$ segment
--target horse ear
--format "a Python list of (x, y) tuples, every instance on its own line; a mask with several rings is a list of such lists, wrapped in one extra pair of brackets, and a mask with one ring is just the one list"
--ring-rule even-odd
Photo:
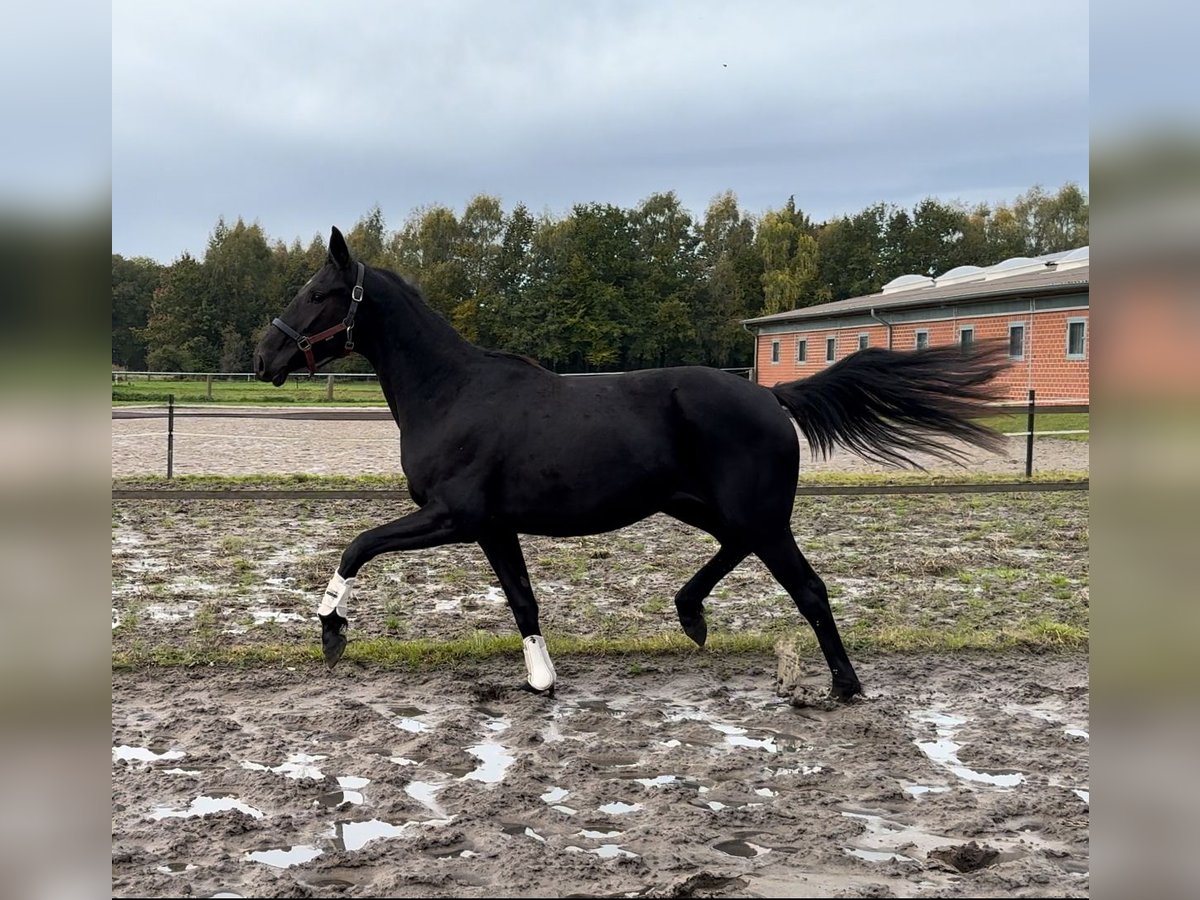
[(344, 269), (349, 267), (352, 261), (350, 251), (344, 237), (335, 225), (332, 229), (329, 245), (329, 261), (339, 268)]

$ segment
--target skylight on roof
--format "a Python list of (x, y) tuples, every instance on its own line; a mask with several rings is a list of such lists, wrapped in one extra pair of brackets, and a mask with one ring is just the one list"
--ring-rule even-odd
[(882, 288), (882, 293), (887, 294), (899, 291), (934, 285), (934, 280), (926, 276), (911, 274), (900, 276), (886, 283)]

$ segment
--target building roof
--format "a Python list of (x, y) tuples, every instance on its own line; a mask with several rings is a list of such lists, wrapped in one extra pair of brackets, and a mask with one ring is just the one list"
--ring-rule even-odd
[(985, 270), (980, 270), (980, 280), (962, 281), (938, 286), (932, 279), (925, 279), (926, 285), (886, 290), (878, 293), (836, 301), (746, 320), (742, 324), (752, 325), (818, 318), (835, 317), (839, 315), (925, 306), (939, 306), (947, 303), (991, 299), (1000, 297), (1041, 295), (1086, 290), (1089, 284), (1089, 265), (1075, 265), (1059, 271), (1052, 258), (1045, 261), (1043, 271), (1031, 271), (981, 280)]

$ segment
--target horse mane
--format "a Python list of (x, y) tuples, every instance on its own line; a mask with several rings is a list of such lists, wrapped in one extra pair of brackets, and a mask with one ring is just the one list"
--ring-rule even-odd
[(526, 364), (535, 368), (547, 371), (535, 360), (525, 355), (508, 351), (498, 350), (484, 349), (485, 355), (498, 358), (515, 360)]

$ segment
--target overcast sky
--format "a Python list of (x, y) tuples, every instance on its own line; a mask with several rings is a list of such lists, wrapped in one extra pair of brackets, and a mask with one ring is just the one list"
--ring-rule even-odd
[(1088, 187), (1088, 10), (1085, 2), (612, 2), (270, 2), (171, 3), (116, 0), (112, 20), (112, 251), (170, 261), (186, 250), (199, 255), (218, 216), (258, 220), (272, 238), (307, 240), (335, 223), (348, 228), (377, 202), (393, 229), (416, 207), (437, 202), (459, 209), (477, 192), (499, 195), (507, 209), (522, 201), (535, 212), (565, 213), (576, 202), (599, 201), (631, 206), (652, 192), (672, 190), (699, 216), (714, 195), (731, 188), (751, 213), (779, 206), (791, 195), (818, 220), (880, 201), (909, 205), (927, 195), (971, 201), (1010, 199), (1037, 182), (1053, 189), (1069, 179)]

